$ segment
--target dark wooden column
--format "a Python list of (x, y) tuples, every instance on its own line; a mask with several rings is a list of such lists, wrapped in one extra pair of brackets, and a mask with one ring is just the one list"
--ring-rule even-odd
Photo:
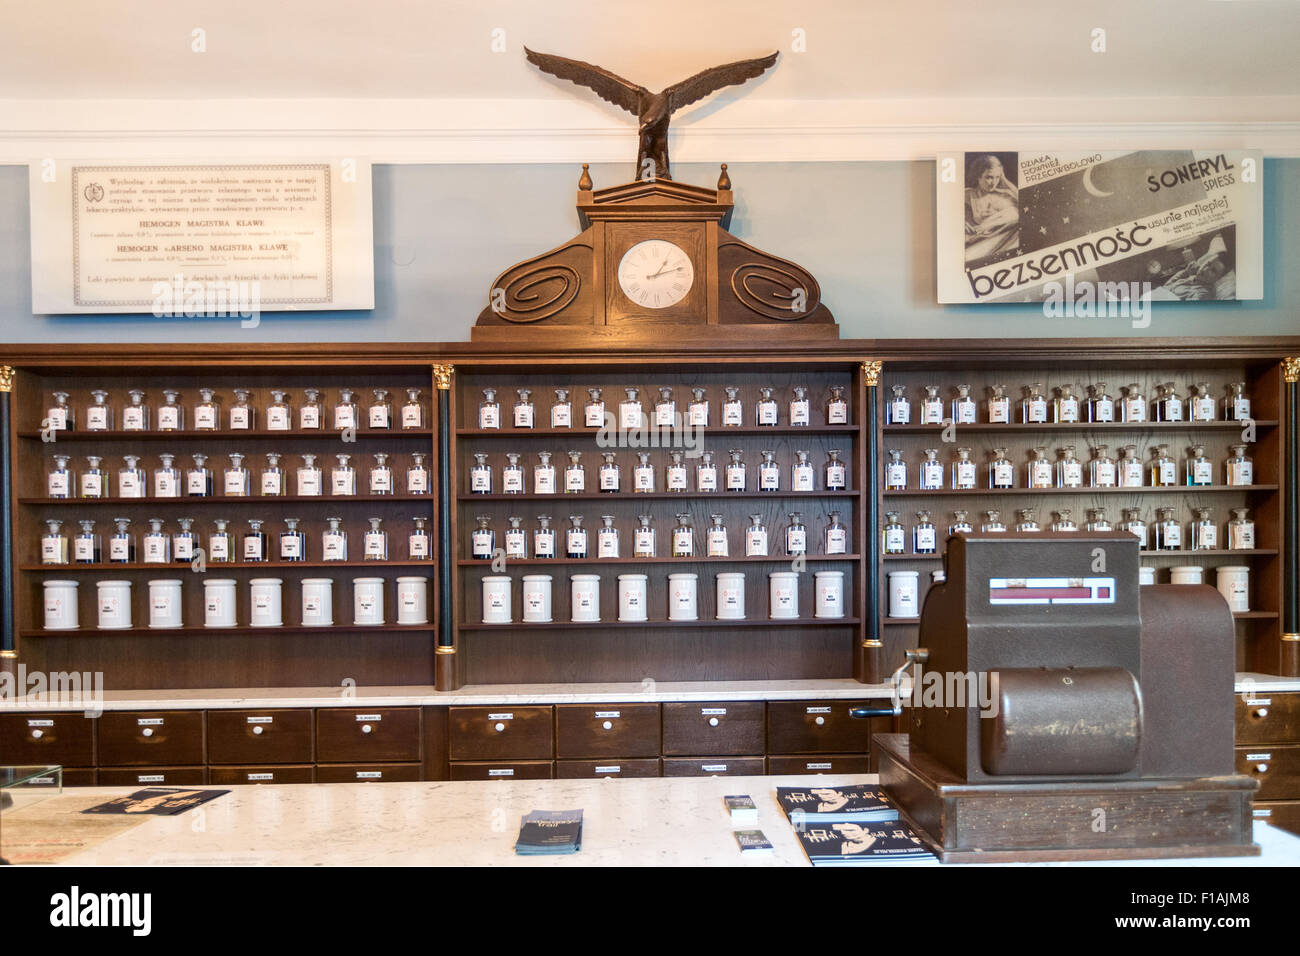
[(15, 374), (14, 367), (3, 365), (0, 369), (0, 671), (14, 672), (17, 658), (14, 627), (14, 612), (15, 600), (13, 556), (12, 495), (11, 444), (12, 440), (11, 419), (11, 400)]
[(1283, 537), (1284, 571), (1281, 644), (1279, 656), (1279, 674), (1291, 677), (1300, 676), (1300, 555), (1300, 487), (1297, 483), (1298, 459), (1300, 448), (1300, 357), (1290, 357), (1283, 360), (1285, 399), (1285, 449), (1283, 469), (1284, 495), (1284, 526)]
[(863, 433), (866, 437), (866, 478), (869, 483), (865, 496), (866, 539), (862, 543), (862, 552), (866, 566), (867, 595), (861, 656), (861, 679), (872, 684), (883, 682), (882, 667), (883, 646), (880, 631), (880, 596), (881, 562), (879, 511), (880, 475), (878, 426), (879, 422), (879, 388), (882, 365), (881, 361), (868, 361), (862, 367), (865, 396), (865, 418)]
[(439, 607), (435, 653), (435, 688), (441, 692), (457, 688), (456, 650), (453, 626), (451, 522), (451, 501), (452, 485), (450, 468), (452, 424), (451, 419), (451, 392), (454, 369), (452, 365), (434, 364), (433, 371), (436, 387), (434, 393), (437, 436), (437, 508), (436, 575)]

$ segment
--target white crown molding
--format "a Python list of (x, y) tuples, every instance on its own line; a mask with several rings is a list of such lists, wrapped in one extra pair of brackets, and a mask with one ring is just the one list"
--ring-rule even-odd
[[(636, 151), (632, 117), (600, 101), (576, 98), (496, 100), (0, 100), (0, 163), (27, 163), (49, 157), (148, 158), (357, 155), (378, 163), (578, 163), (631, 162)], [(675, 118), (671, 147), (676, 162), (820, 162), (925, 160), (944, 150), (1000, 147), (1090, 151), (1099, 149), (1219, 147), (1260, 148), (1269, 157), (1300, 157), (1300, 97), (959, 100), (770, 100), (722, 95)]]

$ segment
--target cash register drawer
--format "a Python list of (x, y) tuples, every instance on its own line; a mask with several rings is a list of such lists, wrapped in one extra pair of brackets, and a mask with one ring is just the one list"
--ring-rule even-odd
[(420, 760), (420, 712), (418, 708), (321, 708), (316, 713), (316, 760), (322, 763), (369, 763), (412, 762)]
[[(549, 706), (489, 706), (485, 707), (450, 707), (450, 760), (549, 760), (554, 756), (553, 709)], [(475, 777), (457, 778), (452, 779), (479, 779)]]
[(638, 757), (657, 757), (660, 752), (660, 715), (659, 704), (588, 705), (584, 704), (558, 705), (556, 709), (556, 755), (561, 758)]
[[(714, 703), (663, 703), (663, 755), (762, 755), (765, 751), (764, 720), (764, 703), (727, 701)], [(762, 773), (761, 763), (756, 773)]]
[(207, 712), (208, 762), (214, 764), (291, 764), (312, 762), (313, 726), (311, 709), (290, 710), (221, 710)]
[(1269, 693), (1259, 692), (1248, 704), (1239, 694), (1235, 699), (1235, 736), (1237, 744), (1270, 743), (1279, 742), (1283, 743), (1300, 742), (1300, 693)]
[(1289, 800), (1300, 799), (1300, 744), (1284, 745), (1255, 745), (1236, 748), (1236, 768), (1238, 772), (1250, 776), (1259, 782), (1260, 787), (1256, 794), (1256, 800)]
[(98, 720), (99, 767), (128, 766), (171, 766), (200, 765), (204, 763), (204, 715), (202, 711), (179, 711), (153, 712), (112, 712), (103, 714)]
[(79, 713), (20, 714), (0, 716), (0, 765), (35, 765), (48, 764), (69, 767), (94, 767), (94, 722)]
[(768, 703), (767, 718), (768, 751), (774, 753), (822, 753), (845, 752), (866, 754), (869, 750), (871, 732), (888, 732), (889, 718), (855, 719), (848, 714), (851, 708), (857, 706), (879, 706), (887, 701), (822, 700), (818, 701), (776, 701)]

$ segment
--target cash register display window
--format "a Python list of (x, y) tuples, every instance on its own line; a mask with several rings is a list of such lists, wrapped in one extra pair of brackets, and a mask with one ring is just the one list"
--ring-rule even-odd
[(1115, 578), (1092, 578), (990, 578), (989, 583), (989, 601), (991, 605), (1048, 604), (1115, 604)]

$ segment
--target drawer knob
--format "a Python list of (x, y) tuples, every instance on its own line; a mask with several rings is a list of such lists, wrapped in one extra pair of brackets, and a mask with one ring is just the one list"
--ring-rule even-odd
[(259, 725), (254, 726), (252, 731), (254, 735), (261, 735), (263, 732), (263, 727)]
[(1261, 719), (1267, 717), (1268, 713), (1268, 708), (1264, 707), (1259, 707), (1254, 710), (1253, 713), (1254, 716)]
[(506, 728), (505, 722), (497, 722), (494, 726), (495, 732), (503, 732)]
[(1255, 768), (1257, 772), (1262, 774), (1267, 772), (1269, 768), (1269, 764), (1265, 762), (1257, 763)]
[(709, 724), (711, 727), (715, 727), (719, 725), (719, 721), (717, 717), (711, 717), (709, 720)]
[(153, 728), (146, 727), (142, 729), (141, 733), (144, 737), (148, 738), (153, 736), (154, 732)]
[(611, 721), (607, 720), (602, 723), (603, 730), (611, 730), (613, 725)]
[(822, 716), (817, 716), (815, 719), (815, 723), (819, 726), (824, 725), (826, 719)]
[(363, 734), (369, 734), (373, 731), (372, 725), (368, 724), (362, 724), (361, 730)]
[(32, 739), (40, 739), (44, 736), (44, 732), (39, 729), (34, 729), (31, 733)]

